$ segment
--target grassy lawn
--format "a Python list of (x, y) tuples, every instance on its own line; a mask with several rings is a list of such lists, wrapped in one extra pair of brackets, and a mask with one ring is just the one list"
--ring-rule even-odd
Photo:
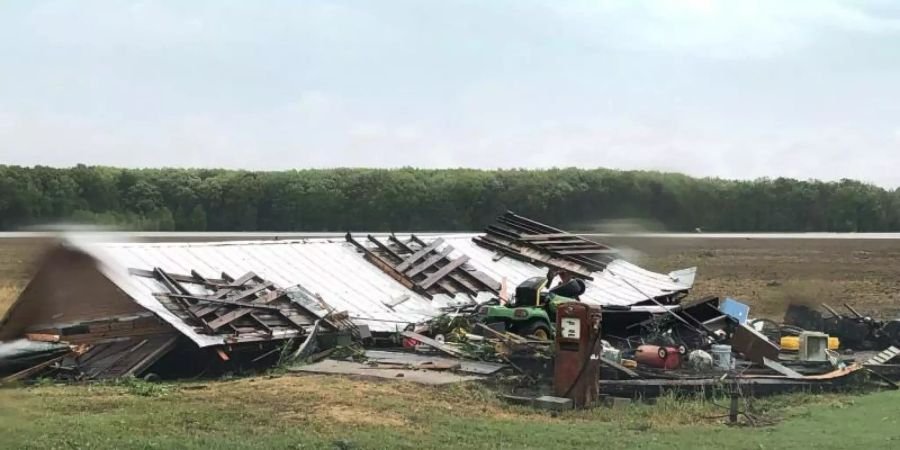
[(491, 391), (478, 385), (429, 387), (390, 381), (376, 382), (324, 376), (287, 376), (192, 384), (165, 384), (127, 383), (123, 385), (77, 386), (48, 386), (0, 389), (0, 448), (70, 449), (74, 448), (410, 448), (628, 448), (898, 448), (900, 444), (899, 393), (891, 392), (857, 396), (789, 396), (756, 401), (764, 417), (778, 423), (767, 427), (730, 427), (722, 424), (723, 409), (706, 401), (665, 398), (656, 405), (637, 404), (613, 409), (603, 408), (557, 415), (507, 405), (497, 400)]

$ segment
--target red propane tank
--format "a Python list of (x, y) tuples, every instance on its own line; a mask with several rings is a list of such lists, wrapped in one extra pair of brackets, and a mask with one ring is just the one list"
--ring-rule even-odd
[(681, 363), (681, 358), (685, 351), (684, 347), (665, 347), (653, 345), (641, 345), (635, 351), (635, 359), (638, 363), (657, 368), (666, 369), (677, 369)]

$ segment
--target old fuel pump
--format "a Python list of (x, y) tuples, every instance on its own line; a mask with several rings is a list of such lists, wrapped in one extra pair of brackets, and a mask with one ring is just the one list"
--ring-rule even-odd
[(572, 399), (575, 407), (586, 407), (599, 397), (599, 382), (600, 358), (602, 347), (600, 335), (602, 315), (600, 308), (577, 302), (561, 304), (557, 312), (556, 337), (557, 352), (555, 361), (554, 382), (555, 395)]

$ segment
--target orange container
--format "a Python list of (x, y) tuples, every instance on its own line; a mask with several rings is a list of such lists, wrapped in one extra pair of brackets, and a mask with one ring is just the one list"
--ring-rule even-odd
[(684, 352), (682, 348), (674, 347), (665, 347), (653, 345), (641, 345), (635, 351), (635, 355), (634, 359), (639, 363), (652, 367), (669, 370), (678, 368), (681, 364), (682, 356)]

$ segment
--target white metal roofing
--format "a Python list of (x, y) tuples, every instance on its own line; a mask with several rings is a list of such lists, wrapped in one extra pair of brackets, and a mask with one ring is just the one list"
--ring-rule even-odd
[[(592, 273), (593, 280), (586, 282), (586, 292), (579, 298), (583, 302), (596, 305), (631, 305), (646, 301), (650, 297), (657, 298), (692, 288), (696, 269), (692, 268), (668, 274), (662, 274), (649, 271), (621, 259), (610, 261), (603, 272)], [(455, 251), (450, 257), (455, 257), (464, 254), (468, 255), (473, 266), (498, 280), (505, 277), (510, 288), (516, 286), (527, 278), (546, 275), (548, 269), (506, 257), (494, 262), (496, 253), (479, 246), (471, 240), (472, 235), (443, 237), (446, 242), (454, 247)]]
[[(201, 346), (223, 344), (222, 338), (199, 334), (167, 310), (152, 294), (166, 290), (156, 280), (129, 274), (127, 268), (151, 270), (157, 266), (170, 273), (187, 274), (194, 270), (207, 277), (218, 277), (223, 271), (236, 278), (251, 271), (281, 287), (300, 285), (321, 296), (324, 301), (337, 310), (346, 310), (356, 322), (368, 325), (372, 331), (390, 332), (403, 328), (406, 324), (426, 320), (442, 313), (441, 309), (462, 302), (470, 302), (467, 297), (439, 295), (430, 300), (408, 289), (364, 259), (354, 246), (343, 239), (314, 239), (279, 241), (165, 243), (113, 243), (80, 241), (70, 238), (69, 245), (95, 257), (102, 272), (140, 304), (170, 323)], [(587, 283), (587, 290), (581, 299), (588, 303), (600, 305), (629, 305), (691, 288), (694, 269), (666, 275), (651, 272), (617, 259), (603, 272), (594, 274), (594, 280)], [(546, 269), (506, 257), (495, 261), (495, 253), (477, 246), (471, 240), (472, 234), (441, 236), (456, 249), (451, 256), (469, 255), (471, 267), (488, 274), (499, 281), (505, 278), (510, 289), (528, 277), (546, 275)], [(490, 295), (482, 294), (476, 301), (486, 301)]]

